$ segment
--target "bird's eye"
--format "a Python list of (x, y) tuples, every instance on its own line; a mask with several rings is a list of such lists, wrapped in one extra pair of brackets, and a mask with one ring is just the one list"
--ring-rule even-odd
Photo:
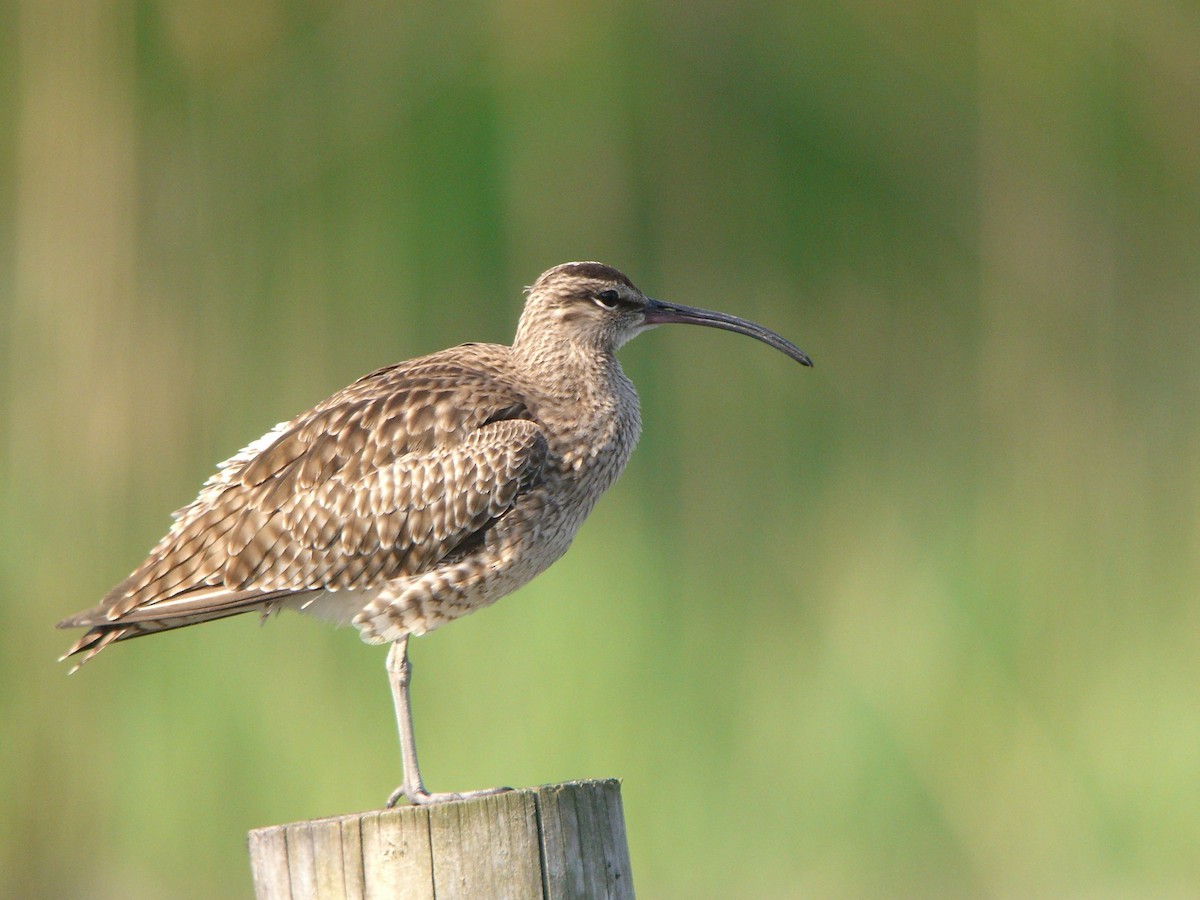
[(616, 308), (619, 303), (620, 297), (618, 291), (611, 289), (606, 289), (595, 295), (595, 302), (603, 308), (611, 310)]

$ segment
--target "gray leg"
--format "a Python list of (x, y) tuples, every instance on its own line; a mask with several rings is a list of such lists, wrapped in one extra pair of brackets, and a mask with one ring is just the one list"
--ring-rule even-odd
[(484, 796), (512, 790), (506, 787), (486, 789), (461, 793), (430, 793), (426, 791), (420, 774), (413, 728), (409, 695), (409, 685), (411, 678), (411, 665), (407, 658), (407, 647), (408, 635), (393, 643), (387, 657), (387, 668), (394, 701), (402, 755), (403, 783), (388, 799), (387, 806), (392, 807), (404, 796), (411, 804), (419, 805)]

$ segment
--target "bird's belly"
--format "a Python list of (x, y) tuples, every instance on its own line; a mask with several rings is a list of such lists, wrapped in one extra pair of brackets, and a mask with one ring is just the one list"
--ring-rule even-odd
[(545, 490), (535, 490), (522, 499), (489, 530), (481, 544), (464, 556), (447, 558), (430, 570), (382, 584), (378, 588), (322, 593), (294, 601), (293, 607), (339, 624), (355, 624), (366, 643), (392, 642), (407, 634), (420, 635), (494, 602), (532, 580), (566, 552), (592, 504), (585, 502), (563, 502)]

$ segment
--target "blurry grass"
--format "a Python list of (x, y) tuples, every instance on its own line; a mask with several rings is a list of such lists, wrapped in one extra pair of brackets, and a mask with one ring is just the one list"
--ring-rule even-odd
[(1020, 3), (994, 8), (862, 4), (697, 8), (683, 21), (666, 6), (469, 9), (461, 16), (263, 1), (251, 4), (98, 5), (86, 22), (47, 3), (0, 10), (0, 121), (16, 140), (0, 146), (0, 196), (14, 212), (0, 224), (0, 411), (0, 894), (7, 896), (247, 896), (247, 828), (378, 806), (400, 775), (381, 650), (298, 616), (222, 622), (117, 647), (71, 678), (53, 661), (70, 639), (50, 626), (123, 578), (222, 457), (370, 368), (465, 340), (509, 340), (525, 285), (550, 263), (596, 257), (623, 267), (653, 295), (747, 314), (797, 340), (818, 362), (811, 373), (727, 333), (658, 329), (621, 353), (643, 396), (646, 435), (625, 477), (601, 503), (567, 558), (515, 597), (414, 644), (415, 706), (426, 776), (435, 789), (622, 776), (635, 879), (644, 896), (1188, 896), (1200, 881), (1195, 790), (1200, 761), (1197, 497), (1200, 172), (1194, 160), (1200, 19), (1165, 2), (1120, 9)]

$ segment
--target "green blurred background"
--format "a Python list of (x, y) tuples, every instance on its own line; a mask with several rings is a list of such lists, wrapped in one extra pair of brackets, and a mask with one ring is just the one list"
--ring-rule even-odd
[(88, 4), (35, 0), (0, 5), (0, 805), (0, 896), (248, 897), (247, 828), (378, 807), (401, 776), (381, 649), (300, 616), (234, 619), (119, 646), (68, 679), (58, 618), (93, 604), (138, 561), (221, 458), (371, 368), (467, 340), (510, 340), (526, 285), (552, 263), (595, 257), (624, 269), (652, 296), (744, 314), (794, 338), (818, 363), (811, 372), (746, 339), (701, 329), (658, 329), (621, 352), (643, 398), (644, 442), (564, 560), (518, 595), (415, 644), (415, 711), (427, 782), (438, 790), (621, 776), (635, 880), (642, 897), (1184, 897), (1200, 893), (1200, 528), (1200, 8), (1189, 2), (715, 2), (394, 4), (220, 0)]

